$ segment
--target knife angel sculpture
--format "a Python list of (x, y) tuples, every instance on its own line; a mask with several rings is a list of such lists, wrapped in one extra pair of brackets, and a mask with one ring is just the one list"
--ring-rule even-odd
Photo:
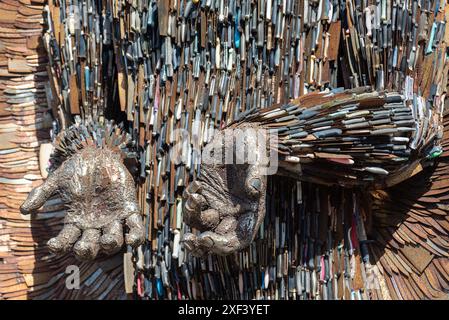
[[(250, 268), (255, 273), (244, 277), (249, 265), (239, 264), (239, 288), (253, 287), (252, 277), (259, 279), (262, 273), (267, 279), (261, 290), (265, 296), (278, 297), (279, 288), (309, 298), (351, 298), (361, 291), (369, 298), (399, 299), (440, 298), (449, 290), (447, 150), (449, 144), (444, 100), (447, 90), (447, 27), (448, 5), (439, 1), (286, 1), (150, 1), (94, 1), (89, 8), (82, 2), (76, 7), (50, 1), (46, 11), (47, 27), (44, 42), (49, 53), (51, 91), (49, 102), (62, 127), (71, 114), (81, 114), (83, 122), (91, 115), (103, 114), (102, 108), (118, 109), (109, 114), (126, 118), (130, 126), (129, 133), (138, 138), (142, 181), (139, 194), (148, 195), (141, 203), (151, 202), (144, 209), (148, 238), (145, 256), (154, 258), (143, 267), (150, 280), (149, 297), (153, 287), (172, 289), (186, 286), (189, 298), (199, 264), (192, 262), (191, 255), (204, 257), (208, 254), (257, 258)], [(109, 251), (121, 245), (121, 222), (126, 221), (130, 230), (127, 242), (136, 245), (142, 240), (142, 229), (136, 218), (135, 192), (131, 190), (131, 179), (118, 160), (106, 150), (93, 154), (85, 147), (72, 156), (78, 162), (87, 161), (89, 170), (100, 171), (94, 180), (73, 179), (86, 187), (81, 196), (77, 192), (62, 192), (71, 204), (66, 228), (49, 245), (55, 252), (69, 249), (93, 218), (95, 227), (76, 242), (74, 249), (81, 256), (94, 257), (99, 248)], [(204, 148), (214, 160), (197, 167), (190, 163), (193, 140), (182, 147), (188, 161), (170, 164), (174, 142), (171, 132), (180, 128), (189, 128), (196, 138), (219, 128)], [(74, 172), (69, 157), (49, 180), (30, 195), (23, 207), (24, 212), (38, 207), (50, 193), (67, 183), (65, 178)], [(95, 197), (102, 176), (111, 187), (99, 193), (105, 196), (112, 192), (118, 196), (100, 220), (90, 212), (82, 220), (77, 213), (98, 203), (106, 207), (103, 196)], [(277, 176), (283, 176), (276, 189), (264, 173), (267, 163), (260, 161), (273, 151), (279, 157)], [(229, 149), (233, 158), (254, 156), (254, 163), (224, 163), (219, 149)], [(289, 183), (285, 176), (310, 183), (312, 191), (302, 198), (302, 191), (298, 186), (285, 190)], [(276, 136), (275, 143), (267, 143), (265, 148), (252, 149), (259, 131), (265, 137)], [(291, 219), (303, 214), (309, 218), (285, 226), (287, 206), (293, 206)], [(351, 201), (329, 197), (317, 205), (331, 190), (338, 192), (351, 194)], [(300, 209), (293, 205), (292, 190), (313, 209)], [(380, 290), (370, 291), (362, 280), (372, 276)], [(294, 229), (300, 234), (280, 242), (280, 235)], [(176, 285), (169, 276), (159, 278), (163, 270), (175, 273)], [(68, 144), (72, 145), (71, 129), (66, 129)], [(240, 139), (244, 141), (236, 149), (233, 142)], [(187, 253), (179, 244), (180, 233)], [(230, 271), (217, 270), (225, 278)]]

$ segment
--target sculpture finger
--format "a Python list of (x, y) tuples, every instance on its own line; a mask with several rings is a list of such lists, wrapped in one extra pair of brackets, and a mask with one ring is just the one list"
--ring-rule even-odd
[(231, 216), (226, 217), (220, 221), (218, 225), (213, 230), (215, 231), (206, 231), (197, 236), (190, 234), (186, 234), (184, 238), (185, 246), (193, 255), (199, 257), (205, 254), (210, 253), (221, 255), (227, 255), (240, 250), (250, 244), (254, 237), (258, 226), (258, 218), (253, 212), (249, 212), (242, 215), (237, 219)]
[(81, 234), (81, 230), (73, 224), (66, 224), (60, 232), (57, 237), (51, 238), (47, 243), (47, 245), (52, 253), (64, 253), (71, 249), (74, 243), (77, 241)]
[(200, 182), (196, 180), (192, 182), (184, 189), (183, 193), (182, 197), (183, 195), (184, 200), (187, 200), (191, 194), (198, 193), (200, 194), (202, 190), (202, 187)]
[(197, 237), (195, 239), (191, 237), (185, 238), (186, 248), (195, 256), (200, 257), (207, 253), (212, 253), (220, 255), (227, 255), (234, 252), (241, 250), (242, 246), (236, 234), (234, 233), (230, 233), (222, 235), (211, 231), (207, 231), (202, 233)]
[(194, 193), (195, 194), (190, 194), (188, 198), (185, 200), (184, 205), (184, 221), (189, 225), (193, 224), (197, 225), (201, 223), (199, 221), (200, 217), (201, 211), (202, 210), (206, 209), (207, 205), (207, 201), (206, 200), (202, 195)]
[[(193, 214), (190, 218), (190, 220), (183, 220), (190, 226), (188, 227), (194, 228), (202, 232), (205, 231), (213, 229), (220, 223), (220, 215), (218, 211), (214, 209), (206, 209), (208, 210), (201, 211), (201, 210), (193, 216)], [(185, 212), (186, 214), (186, 209)]]
[(49, 198), (54, 194), (58, 187), (57, 180), (55, 176), (57, 172), (55, 172), (46, 180), (45, 180), (43, 184), (33, 189), (29, 194), (27, 198), (24, 202), (20, 207), (21, 214), (28, 214), (35, 210), (39, 209), (46, 201)]
[(190, 193), (201, 193), (202, 189), (202, 186), (200, 182), (196, 180), (190, 183), (187, 188)]
[(205, 210), (202, 210), (199, 215), (198, 218), (199, 221), (198, 228), (200, 231), (209, 230), (213, 229), (219, 225), (220, 221), (220, 215), (218, 211), (214, 209), (209, 209)]
[(114, 220), (103, 228), (103, 234), (100, 239), (100, 243), (101, 247), (108, 255), (116, 252), (121, 249), (124, 241), (123, 236), (123, 230), (122, 223), (118, 220)]
[(196, 257), (200, 257), (204, 256), (207, 252), (199, 245), (198, 241), (198, 237), (194, 234), (190, 233), (186, 233), (184, 236), (183, 241), (185, 247), (192, 255)]
[(100, 230), (94, 229), (88, 229), (83, 232), (81, 239), (77, 241), (74, 247), (74, 252), (78, 259), (83, 260), (93, 260), (97, 255), (100, 248), (100, 244), (99, 243), (101, 234)]
[(126, 236), (126, 244), (127, 244), (133, 247), (136, 247), (143, 243), (145, 238), (145, 234), (143, 225), (142, 220), (140, 214), (136, 213), (132, 213), (129, 217), (126, 218), (126, 224), (129, 228), (129, 232)]

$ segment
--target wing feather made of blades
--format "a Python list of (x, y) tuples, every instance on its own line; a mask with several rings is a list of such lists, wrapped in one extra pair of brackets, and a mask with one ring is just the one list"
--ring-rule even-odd
[(375, 242), (371, 245), (371, 250), (389, 293), (392, 299), (449, 299), (449, 291), (449, 126), (449, 114), (445, 113), (444, 118), (443, 152), (434, 167), (425, 169), (420, 173), (396, 186), (384, 191), (372, 191), (373, 200), (372, 213), (373, 221), (371, 237)]

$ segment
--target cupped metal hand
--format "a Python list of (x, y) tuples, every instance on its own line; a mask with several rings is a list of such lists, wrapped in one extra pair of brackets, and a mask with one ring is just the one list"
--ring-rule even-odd
[[(81, 260), (92, 260), (101, 252), (110, 255), (120, 250), (124, 242), (133, 247), (140, 245), (144, 239), (144, 229), (139, 211), (133, 179), (125, 166), (119, 154), (106, 148), (101, 149), (90, 146), (76, 153), (62, 163), (60, 167), (54, 171), (42, 185), (32, 190), (20, 209), (23, 214), (31, 213), (42, 206), (48, 198), (55, 194), (59, 193), (67, 207), (67, 213), (65, 217), (63, 230), (55, 237), (50, 239), (47, 244), (50, 250), (55, 253), (64, 253), (73, 249), (75, 256)], [(124, 225), (127, 226), (128, 231), (124, 239)]]
[[(245, 139), (241, 140), (242, 131), (230, 131), (233, 129), (226, 129), (216, 134), (204, 152), (209, 152), (208, 161), (202, 159), (200, 176), (185, 189), (183, 196), (184, 200), (183, 215), (185, 224), (198, 230), (200, 234), (186, 233), (183, 240), (186, 248), (195, 256), (202, 256), (209, 253), (221, 255), (226, 255), (245, 248), (252, 242), (265, 215), (266, 176), (257, 156), (253, 161), (241, 161), (241, 158), (248, 160), (248, 154), (258, 152), (251, 148), (256, 137), (254, 132), (245, 135)], [(230, 161), (226, 153), (231, 151), (234, 161)], [(239, 139), (241, 143), (236, 143)]]

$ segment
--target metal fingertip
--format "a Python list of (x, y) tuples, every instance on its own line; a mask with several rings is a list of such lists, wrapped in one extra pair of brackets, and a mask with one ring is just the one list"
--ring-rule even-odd
[(181, 242), (188, 251), (193, 250), (194, 246), (194, 244), (196, 241), (197, 236), (191, 233), (186, 233), (183, 238)]
[(200, 238), (201, 244), (201, 245), (207, 248), (211, 248), (214, 244), (215, 243), (213, 239), (209, 236), (204, 236), (206, 237), (202, 237)]
[(130, 245), (131, 247), (135, 248), (140, 245), (144, 242), (144, 237), (139, 231), (135, 232), (136, 231), (130, 231), (126, 236), (126, 244)]
[(194, 212), (198, 206), (198, 202), (192, 197), (189, 197), (185, 205), (187, 210), (192, 211), (190, 212)]
[(75, 254), (76, 257), (80, 260), (91, 260), (95, 258), (96, 254), (87, 244), (83, 243), (77, 242), (73, 250)]
[(184, 246), (188, 251), (192, 251), (193, 249), (193, 245), (188, 241), (183, 241), (184, 245)]
[(193, 193), (201, 193), (201, 183), (196, 180), (194, 181), (189, 185), (189, 189), (190, 189), (189, 191)]
[(25, 204), (22, 204), (19, 209), (21, 213), (21, 214), (26, 215), (30, 214), (31, 212), (31, 210), (25, 208), (24, 205)]
[(52, 238), (47, 241), (47, 245), (49, 249), (51, 252), (56, 254), (61, 252), (63, 249), (63, 247), (60, 241), (56, 238)]
[(111, 235), (107, 234), (106, 234), (101, 237), (100, 242), (102, 249), (108, 252), (115, 250), (119, 245), (119, 243), (115, 237)]

